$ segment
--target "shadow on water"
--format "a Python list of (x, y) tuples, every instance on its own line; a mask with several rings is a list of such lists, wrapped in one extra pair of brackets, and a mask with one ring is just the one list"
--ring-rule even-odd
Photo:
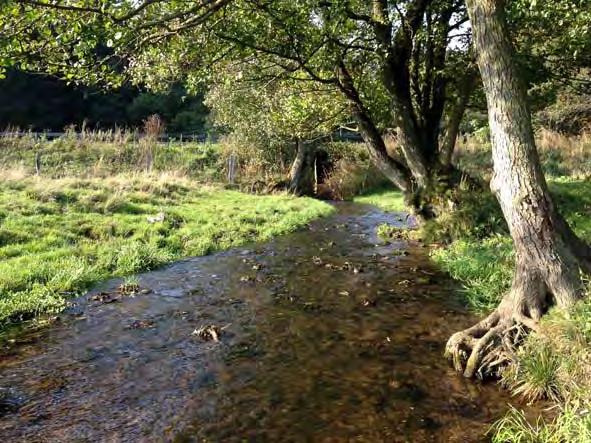
[[(269, 441), (480, 442), (491, 423), (507, 409), (508, 397), (495, 386), (468, 382), (453, 372), (441, 356), (448, 335), (474, 321), (452, 297), (453, 283), (430, 264), (425, 247), (402, 241), (385, 246), (375, 236), (376, 227), (383, 222), (404, 226), (404, 218), (366, 206), (339, 203), (339, 215), (313, 223), (309, 229), (278, 238), (270, 243), (184, 261), (140, 276), (140, 284), (152, 292), (134, 297), (115, 297), (117, 282), (109, 282), (77, 301), (74, 307), (51, 327), (18, 335), (18, 339), (0, 350), (0, 434), (7, 441)], [(215, 324), (221, 341), (206, 341), (192, 331)]]

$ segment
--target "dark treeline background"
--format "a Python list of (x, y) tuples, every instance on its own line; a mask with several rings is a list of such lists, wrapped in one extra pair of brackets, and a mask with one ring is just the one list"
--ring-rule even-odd
[(9, 70), (5, 79), (0, 80), (0, 131), (10, 127), (38, 131), (61, 131), (67, 126), (73, 124), (80, 128), (84, 121), (89, 129), (104, 129), (117, 127), (134, 127), (141, 126), (144, 119), (150, 115), (157, 114), (164, 120), (167, 133), (202, 133), (206, 131), (207, 110), (203, 104), (203, 96), (188, 95), (181, 85), (173, 86), (167, 94), (156, 94), (133, 87), (123, 87), (115, 91), (105, 92), (89, 87), (69, 85), (65, 82), (56, 78), (14, 70)]

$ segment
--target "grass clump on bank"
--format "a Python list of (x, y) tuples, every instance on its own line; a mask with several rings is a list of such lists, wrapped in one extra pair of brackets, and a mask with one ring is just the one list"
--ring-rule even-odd
[(201, 185), (187, 178), (171, 175), (126, 174), (102, 178), (64, 178), (58, 179), (22, 176), (5, 171), (0, 182), (0, 325), (64, 308), (66, 297), (79, 293), (98, 281), (117, 276), (124, 276), (152, 269), (182, 257), (201, 255), (255, 241), (262, 241), (298, 228), (315, 218), (332, 213), (332, 206), (315, 200), (284, 195), (257, 196)]
[(517, 442), (530, 443), (587, 443), (591, 441), (591, 300), (587, 299), (579, 302), (569, 313), (554, 309), (541, 321), (541, 334), (530, 335), (518, 352), (518, 363), (505, 372), (502, 382), (517, 395), (524, 395), (528, 400), (549, 399), (559, 404), (559, 414), (552, 420), (544, 420), (540, 418), (535, 424), (529, 423), (521, 411), (513, 409), (492, 428), (493, 443)]

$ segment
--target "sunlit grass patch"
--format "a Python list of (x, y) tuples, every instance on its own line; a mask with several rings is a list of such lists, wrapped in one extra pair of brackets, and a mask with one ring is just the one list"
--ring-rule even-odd
[(386, 188), (371, 191), (365, 194), (354, 197), (354, 201), (358, 203), (374, 205), (385, 211), (398, 212), (407, 212), (408, 208), (405, 204), (404, 197), (401, 191), (393, 189)]
[(479, 313), (484, 313), (494, 309), (500, 300), (503, 292), (509, 288), (513, 272), (514, 256), (511, 239), (507, 236), (498, 235), (482, 240), (473, 239), (456, 241), (446, 247), (433, 250), (431, 254), (434, 260), (455, 279), (463, 283), (462, 295), (473, 310)]
[(170, 174), (155, 175), (129, 174), (102, 178), (74, 178), (54, 179), (34, 177), (11, 177), (0, 180), (0, 324), (62, 309), (68, 296), (80, 293), (98, 281), (117, 276), (121, 277), (154, 268), (186, 256), (202, 255), (256, 241), (266, 240), (280, 234), (295, 230), (317, 217), (329, 214), (334, 209), (329, 205), (309, 198), (297, 198), (287, 195), (255, 196), (198, 184), (190, 179)]

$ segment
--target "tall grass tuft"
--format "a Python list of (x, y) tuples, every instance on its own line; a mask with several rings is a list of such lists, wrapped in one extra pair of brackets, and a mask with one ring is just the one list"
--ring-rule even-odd
[(523, 413), (513, 410), (495, 424), (493, 431), (493, 442), (511, 442), (516, 441), (550, 443), (589, 443), (591, 439), (591, 298), (577, 303), (570, 311), (552, 310), (542, 322), (540, 334), (530, 335), (518, 353), (518, 363), (503, 374), (503, 382), (517, 395), (524, 395), (531, 400), (546, 398), (557, 403), (558, 415), (551, 421), (540, 420), (534, 425), (527, 421)]

